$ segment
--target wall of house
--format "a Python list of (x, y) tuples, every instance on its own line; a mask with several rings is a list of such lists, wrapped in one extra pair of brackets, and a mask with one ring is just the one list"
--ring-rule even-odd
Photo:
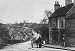
[(75, 34), (75, 19), (66, 19), (66, 28), (69, 32), (71, 34)]
[(49, 42), (50, 44), (54, 44), (57, 43), (58, 39), (58, 35), (57, 24), (57, 18), (50, 18), (49, 21)]
[[(63, 30), (64, 28), (65, 30), (65, 21), (64, 17), (54, 17), (56, 18), (52, 18), (48, 21), (50, 21), (49, 24), (50, 26), (49, 27), (50, 35), (49, 33), (50, 37), (49, 39), (52, 39), (52, 44), (53, 42), (55, 43), (54, 44), (61, 41), (60, 37), (61, 39), (61, 32), (59, 35), (59, 32), (60, 28), (62, 32)], [(55, 42), (53, 41), (57, 41)], [(62, 34), (63, 34), (64, 33), (62, 33)]]
[(69, 43), (73, 45), (70, 46), (75, 46), (75, 18), (73, 18), (73, 14), (69, 19), (66, 19), (66, 27), (65, 25), (66, 29), (65, 33), (66, 31), (66, 38)]

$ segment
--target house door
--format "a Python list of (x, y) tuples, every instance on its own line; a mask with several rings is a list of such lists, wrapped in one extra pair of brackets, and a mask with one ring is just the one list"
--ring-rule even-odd
[(52, 42), (53, 44), (57, 44), (58, 42), (58, 31), (52, 31)]

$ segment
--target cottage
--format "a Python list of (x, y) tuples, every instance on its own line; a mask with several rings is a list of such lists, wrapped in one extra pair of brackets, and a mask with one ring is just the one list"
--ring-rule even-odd
[[(75, 4), (70, 2), (70, 3), (63, 7), (61, 7), (55, 10), (53, 14), (49, 17), (49, 33), (50, 31), (49, 36), (49, 43), (52, 44), (59, 44), (60, 45), (64, 43), (62, 42), (66, 42), (67, 43), (68, 41), (69, 45), (71, 44), (74, 45), (75, 41), (74, 42), (75, 36)], [(74, 44), (72, 44), (72, 43), (73, 43)]]

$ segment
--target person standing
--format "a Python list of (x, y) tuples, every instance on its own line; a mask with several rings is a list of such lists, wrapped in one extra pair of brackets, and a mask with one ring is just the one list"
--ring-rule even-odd
[(39, 45), (38, 43), (40, 49), (42, 46), (43, 40), (42, 42), (42, 37), (38, 37), (40, 38), (38, 39), (39, 41)]

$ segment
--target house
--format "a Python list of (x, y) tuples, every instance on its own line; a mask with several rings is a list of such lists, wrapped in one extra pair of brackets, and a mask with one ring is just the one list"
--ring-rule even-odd
[[(50, 44), (59, 44), (60, 45), (63, 44), (64, 41), (66, 42), (66, 44), (72, 44), (73, 47), (75, 42), (74, 39), (75, 39), (75, 4), (73, 3), (71, 1), (69, 2), (68, 3), (66, 2), (67, 3), (66, 6), (63, 7), (61, 7), (55, 10), (54, 13), (49, 17), (49, 31), (50, 33), (49, 33), (49, 42)], [(75, 0), (74, 1), (75, 2)], [(68, 42), (68, 43), (67, 43)], [(73, 43), (73, 44), (72, 43)]]

